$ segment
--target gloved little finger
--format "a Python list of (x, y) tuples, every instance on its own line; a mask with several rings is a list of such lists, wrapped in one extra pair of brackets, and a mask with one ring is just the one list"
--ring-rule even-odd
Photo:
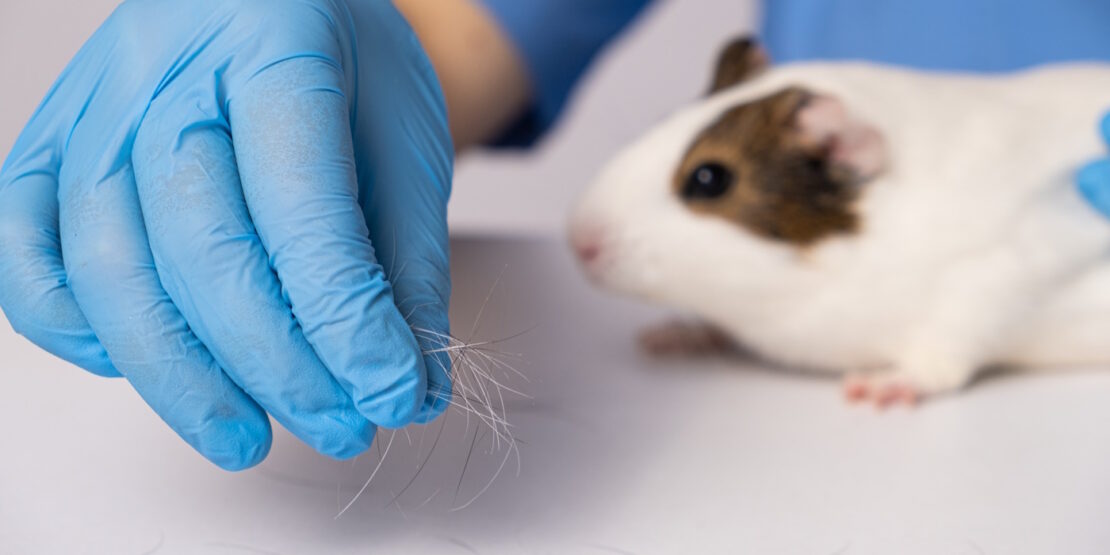
[(56, 177), (49, 170), (23, 171), (17, 177), (16, 170), (9, 169), (0, 178), (0, 305), (14, 330), (45, 350), (92, 373), (107, 377), (120, 376), (80, 309), (68, 285), (61, 254), (58, 226), (58, 187)]
[[(212, 462), (228, 470), (244, 469), (261, 461), (269, 451), (271, 436), (269, 421), (263, 410), (227, 377), (193, 333), (160, 284), (149, 249), (130, 165), (100, 179), (87, 181), (88, 175), (68, 175), (63, 165), (60, 195), (60, 215), (63, 259), (75, 299), (116, 366), (148, 404), (182, 438)], [(92, 149), (79, 149), (88, 154)]]

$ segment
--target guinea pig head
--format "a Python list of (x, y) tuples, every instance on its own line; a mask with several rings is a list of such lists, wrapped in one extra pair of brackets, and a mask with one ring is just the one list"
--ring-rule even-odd
[(580, 201), (571, 221), (570, 239), (584, 269), (594, 281), (609, 288), (683, 305), (682, 298), (742, 292), (746, 283), (756, 288), (761, 280), (774, 279), (767, 269), (829, 238), (856, 234), (862, 226), (855, 208), (864, 183), (882, 172), (886, 154), (880, 133), (872, 127), (854, 118), (839, 99), (799, 84), (777, 84), (765, 80), (773, 70), (765, 70), (767, 58), (753, 41), (744, 38), (729, 45), (722, 54), (708, 98), (679, 112), (627, 148), (610, 163)]

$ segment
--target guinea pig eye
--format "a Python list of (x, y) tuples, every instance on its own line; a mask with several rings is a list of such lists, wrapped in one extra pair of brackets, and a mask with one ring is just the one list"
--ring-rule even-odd
[(686, 199), (714, 199), (724, 196), (732, 186), (735, 178), (732, 172), (720, 163), (711, 162), (699, 165), (689, 174), (682, 190), (682, 196)]

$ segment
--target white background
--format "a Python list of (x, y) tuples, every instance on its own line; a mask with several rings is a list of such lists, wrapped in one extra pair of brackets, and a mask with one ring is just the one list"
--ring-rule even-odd
[[(738, 361), (655, 361), (639, 356), (632, 341), (637, 329), (660, 318), (656, 311), (595, 293), (581, 281), (558, 238), (565, 209), (605, 159), (622, 143), (704, 88), (715, 48), (752, 21), (743, 1), (674, 0), (661, 4), (597, 68), (560, 128), (533, 154), (476, 154), (460, 164), (452, 208), (456, 291), (452, 313), (456, 331), (469, 329), (486, 292), (504, 270), (480, 334), (491, 339), (533, 329), (503, 348), (520, 353), (531, 399), (510, 399), (510, 413), (522, 443), (520, 477), (514, 463), (472, 507), (452, 513), (496, 472), (501, 454), (477, 449), (460, 486), (458, 482), (473, 431), (458, 414), (450, 416), (432, 461), (396, 506), (386, 506), (411, 477), (437, 427), (397, 435), (382, 471), (348, 514), (335, 521), (338, 505), (349, 500), (377, 464), (376, 449), (351, 462), (333, 462), (315, 454), (278, 429), (271, 457), (257, 469), (233, 475), (214, 469), (176, 438), (122, 381), (97, 379), (41, 353), (0, 325), (0, 553), (717, 553), (884, 554), (1106, 553), (1110, 547), (1110, 373), (997, 378), (913, 412), (878, 413), (843, 406), (836, 382), (769, 372)], [(113, 6), (105, 0), (0, 0), (0, 152), (5, 152), (55, 75)]]

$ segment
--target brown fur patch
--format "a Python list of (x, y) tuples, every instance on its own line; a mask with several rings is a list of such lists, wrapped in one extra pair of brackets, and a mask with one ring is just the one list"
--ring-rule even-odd
[(738, 84), (751, 78), (764, 70), (769, 64), (769, 58), (758, 42), (749, 37), (742, 37), (732, 41), (724, 48), (719, 56), (713, 81), (708, 92), (711, 94)]
[[(727, 111), (694, 140), (674, 178), (675, 191), (693, 211), (728, 219), (762, 237), (807, 246), (833, 235), (854, 233), (860, 225), (853, 206), (858, 194), (858, 185), (831, 166), (825, 148), (804, 140), (796, 126), (796, 115), (813, 95), (800, 88), (789, 88), (770, 96), (737, 106)], [(723, 194), (709, 198), (689, 194), (692, 178), (707, 164), (719, 165), (730, 173), (730, 186)]]

